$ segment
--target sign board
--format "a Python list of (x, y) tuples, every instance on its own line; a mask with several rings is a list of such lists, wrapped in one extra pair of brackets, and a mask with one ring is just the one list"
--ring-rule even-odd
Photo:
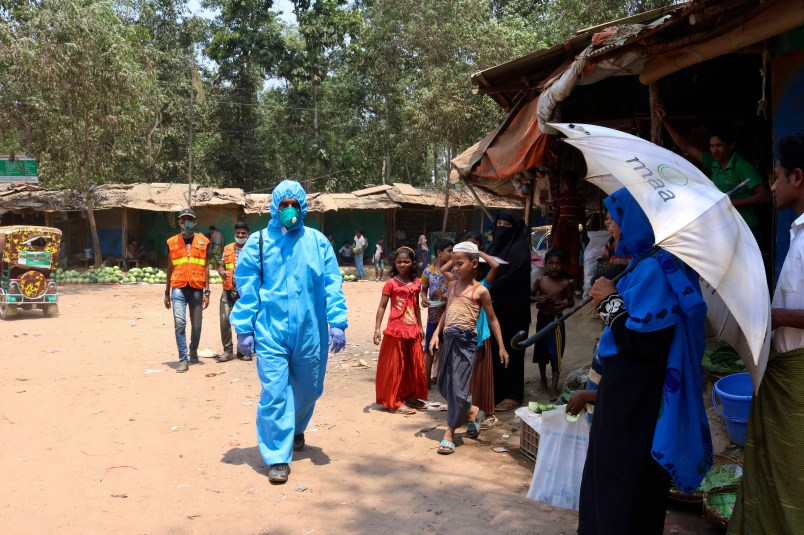
[(18, 264), (33, 267), (37, 267), (50, 268), (52, 260), (52, 253), (45, 251), (34, 251), (20, 250), (18, 253)]
[(38, 183), (38, 172), (35, 160), (27, 157), (16, 157), (13, 162), (6, 156), (0, 156), (0, 183)]

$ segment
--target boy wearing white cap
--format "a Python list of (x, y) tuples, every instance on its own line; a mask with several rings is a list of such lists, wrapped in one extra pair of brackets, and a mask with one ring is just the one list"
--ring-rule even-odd
[(479, 435), (481, 423), (485, 417), (482, 411), (472, 403), (470, 388), (473, 364), (476, 351), (477, 321), (481, 306), (486, 313), (491, 331), (500, 346), (500, 361), (507, 367), (508, 356), (504, 348), (500, 326), (493, 309), (490, 295), (487, 289), (475, 280), (475, 272), (480, 258), (478, 246), (471, 242), (461, 242), (453, 247), (452, 260), (457, 281), (450, 283), (447, 292), (447, 305), (430, 343), (430, 352), (439, 348), (439, 336), (443, 331), (443, 347), (438, 382), (439, 391), (447, 401), (448, 412), (447, 416), (448, 428), (437, 450), (439, 454), (446, 455), (455, 452), (454, 435), (456, 429), (467, 422), (467, 436), (474, 439)]

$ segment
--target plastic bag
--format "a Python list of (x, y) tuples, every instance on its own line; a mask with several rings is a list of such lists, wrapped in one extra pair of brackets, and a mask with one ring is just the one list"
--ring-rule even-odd
[(552, 411), (543, 413), (537, 458), (530, 488), (527, 497), (532, 500), (567, 509), (578, 510), (579, 506), (581, 480), (589, 442), (590, 423), (587, 418), (580, 418), (574, 422), (567, 422), (565, 408), (561, 407)]

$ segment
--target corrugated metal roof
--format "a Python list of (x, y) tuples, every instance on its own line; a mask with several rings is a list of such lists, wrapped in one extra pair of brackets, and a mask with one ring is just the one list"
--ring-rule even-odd
[(409, 184), (403, 183), (393, 183), (393, 186), (401, 193), (407, 195), (422, 195), (416, 188)]
[(381, 185), (372, 187), (352, 192), (355, 196), (363, 196), (383, 192), (387, 190), (392, 188), (393, 186), (385, 184)]
[[(307, 199), (309, 212), (317, 213), (341, 210), (376, 210), (400, 208), (404, 205), (425, 206), (436, 208), (444, 208), (444, 192), (439, 190), (420, 190), (408, 184), (399, 184), (384, 186), (377, 192), (358, 196), (354, 193), (309, 193)], [(187, 205), (188, 186), (184, 184), (141, 183), (137, 184), (110, 184), (99, 186), (94, 190), (94, 209), (128, 208), (155, 211), (177, 211)], [(0, 189), (0, 214), (9, 211), (35, 211), (44, 212), (67, 211), (84, 211), (84, 201), (74, 190), (45, 190), (33, 185), (4, 184)], [(242, 206), (247, 214), (269, 213), (270, 209), (271, 195), (258, 193), (246, 194), (235, 188), (208, 188), (194, 186), (192, 195), (194, 207), (219, 206)], [(521, 208), (522, 201), (508, 199), (483, 191), (477, 191), (481, 199), (488, 208)], [(469, 192), (452, 188), (450, 195), (450, 207), (473, 207), (478, 204)]]

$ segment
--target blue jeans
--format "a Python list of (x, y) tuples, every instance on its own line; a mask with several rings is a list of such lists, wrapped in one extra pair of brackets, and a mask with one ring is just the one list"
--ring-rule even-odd
[(202, 308), (203, 290), (195, 289), (188, 285), (182, 288), (171, 288), (171, 297), (176, 340), (180, 361), (188, 360), (188, 349), (186, 339), (186, 310), (189, 305), (191, 327), (191, 336), (189, 352), (195, 355), (199, 347), (202, 324)]
[(364, 277), (365, 273), (363, 265), (363, 261), (364, 257), (363, 253), (360, 253), (355, 255), (355, 265), (357, 270), (358, 276), (359, 277)]

